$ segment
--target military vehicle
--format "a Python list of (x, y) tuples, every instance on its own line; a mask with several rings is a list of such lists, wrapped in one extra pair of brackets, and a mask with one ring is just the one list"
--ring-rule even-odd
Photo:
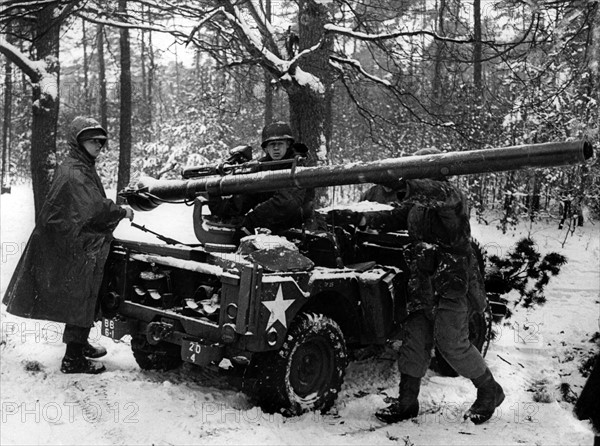
[[(356, 183), (382, 183), (399, 179), (457, 175), (581, 163), (593, 155), (591, 144), (582, 141), (518, 146), (495, 149), (416, 156), (337, 166), (303, 167), (294, 160), (271, 164), (250, 161), (247, 147), (234, 150), (228, 163), (185, 170), (182, 180), (145, 180), (121, 193), (136, 210), (150, 210), (164, 202), (194, 203), (194, 229), (200, 243), (188, 246), (164, 237), (168, 243), (151, 243), (114, 239), (101, 292), (103, 334), (116, 340), (130, 334), (132, 352), (141, 369), (171, 369), (185, 362), (202, 367), (216, 367), (225, 360), (243, 376), (243, 387), (265, 411), (294, 415), (313, 410), (327, 411), (334, 403), (342, 384), (351, 352), (366, 346), (382, 346), (397, 333), (405, 316), (407, 272), (402, 250), (410, 241), (405, 232), (379, 233), (329, 219), (323, 229), (293, 228), (278, 236), (257, 235), (243, 239), (239, 247), (232, 242), (235, 226), (215, 221), (205, 213), (204, 196), (261, 192), (293, 187), (307, 188)], [(490, 327), (483, 315), (472, 315), (470, 339), (481, 350)]]

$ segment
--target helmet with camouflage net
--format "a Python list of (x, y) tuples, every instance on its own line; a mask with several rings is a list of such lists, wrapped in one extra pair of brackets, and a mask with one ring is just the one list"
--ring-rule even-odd
[(264, 127), (262, 133), (262, 140), (261, 147), (265, 148), (268, 142), (276, 140), (289, 140), (293, 144), (294, 140), (291, 129), (289, 125), (283, 122), (274, 122)]

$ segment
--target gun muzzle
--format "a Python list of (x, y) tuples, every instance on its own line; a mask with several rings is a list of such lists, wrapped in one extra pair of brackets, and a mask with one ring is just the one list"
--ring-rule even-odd
[(165, 201), (151, 194), (149, 190), (152, 185), (159, 180), (149, 177), (142, 177), (135, 186), (128, 186), (117, 194), (122, 197), (123, 197), (132, 208), (137, 211), (150, 211), (154, 209)]

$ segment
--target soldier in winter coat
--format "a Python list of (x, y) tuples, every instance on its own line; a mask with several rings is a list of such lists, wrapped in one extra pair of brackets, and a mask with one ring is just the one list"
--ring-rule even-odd
[(92, 118), (76, 117), (71, 124), (68, 137), (69, 152), (64, 162), (56, 169), (53, 181), (37, 220), (35, 228), (10, 282), (3, 300), (9, 313), (23, 317), (66, 323), (62, 341), (66, 343), (66, 352), (61, 365), (61, 371), (65, 373), (101, 373), (105, 366), (87, 359), (105, 356), (106, 350), (102, 347), (92, 346), (87, 340), (98, 311), (98, 295), (114, 229), (122, 218), (134, 219), (131, 208), (119, 206), (107, 197), (95, 168), (95, 160), (106, 142), (107, 132)]
[(463, 194), (441, 176), (435, 179), (400, 180), (396, 186), (400, 204), (388, 214), (372, 215), (360, 224), (387, 229), (406, 229), (413, 241), (406, 253), (407, 261), (410, 270), (407, 308), (408, 316), (403, 325), (403, 342), (400, 349), (398, 363), (401, 374), (399, 398), (388, 407), (376, 412), (376, 416), (382, 421), (390, 423), (416, 417), (419, 411), (418, 398), (421, 381), (429, 366), (431, 351), (434, 345), (456, 372), (472, 381), (477, 389), (477, 399), (465, 415), (478, 425), (491, 418), (495, 409), (504, 399), (503, 389), (494, 379), (479, 351), (470, 343), (468, 323), (470, 311), (483, 312), (486, 306), (486, 299), (483, 282), (472, 247), (467, 200)]
[[(224, 219), (238, 219), (240, 226), (246, 234), (253, 234), (255, 229), (259, 227), (270, 229), (274, 234), (293, 227), (301, 227), (304, 221), (311, 217), (313, 213), (314, 193), (313, 189), (289, 188), (271, 192), (236, 195), (228, 199), (222, 199), (218, 197), (210, 197), (209, 206), (212, 214)], [(298, 148), (303, 151), (307, 148), (302, 144), (295, 144), (291, 129), (288, 124), (281, 122), (276, 122), (263, 127), (261, 148), (265, 151), (265, 155), (258, 162), (279, 161), (293, 159), (298, 153)], [(276, 169), (290, 168), (289, 165), (283, 164), (271, 168)]]

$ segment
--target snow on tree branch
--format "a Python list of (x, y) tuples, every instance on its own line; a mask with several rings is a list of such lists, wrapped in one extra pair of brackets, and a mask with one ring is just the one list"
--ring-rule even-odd
[(301, 69), (300, 67), (296, 67), (292, 75), (291, 71), (280, 78), (283, 81), (291, 81), (292, 78), (296, 81), (298, 85), (305, 86), (309, 87), (312, 91), (318, 94), (323, 95), (325, 92), (325, 88), (323, 84), (318, 77)]
[(390, 87), (391, 83), (387, 80), (373, 75), (369, 73), (364, 69), (359, 61), (355, 59), (344, 58), (337, 56), (330, 56), (330, 60), (333, 62), (334, 66), (339, 66), (339, 64), (346, 64), (350, 65), (354, 67), (362, 74), (369, 79), (377, 83)]
[(223, 13), (224, 11), (222, 7), (220, 7), (210, 12), (201, 18), (199, 22), (194, 28), (189, 35), (185, 43), (187, 45), (193, 40), (195, 33), (199, 31), (205, 23), (209, 21), (215, 16), (220, 13)]
[(274, 38), (273, 37), (276, 33), (270, 22), (265, 15), (261, 5), (261, 2), (257, 0), (251, 0), (249, 3), (249, 8), (252, 15), (265, 39), (267, 40), (270, 46), (273, 51), (277, 51), (277, 56), (281, 58), (282, 49), (278, 47)]
[(458, 39), (442, 36), (430, 31), (423, 30), (415, 31), (400, 31), (389, 33), (370, 34), (352, 30), (351, 29), (331, 24), (326, 24), (324, 27), (326, 33), (339, 34), (365, 41), (374, 41), (392, 39), (399, 37), (406, 37), (424, 35), (429, 36), (436, 40), (455, 43), (466, 44), (470, 44), (474, 42), (474, 38), (470, 36), (466, 39)]
[(181, 37), (187, 37), (188, 35), (176, 29), (142, 24), (134, 24), (118, 21), (98, 18), (98, 16), (79, 12), (74, 15), (94, 24), (103, 25), (118, 28), (122, 28), (167, 33)]
[(55, 101), (58, 97), (58, 85), (57, 72), (58, 60), (52, 57), (48, 57), (43, 61), (33, 61), (29, 58), (15, 46), (6, 41), (3, 37), (0, 37), (0, 53), (3, 54), (23, 71), (30, 80), (33, 86), (39, 85), (40, 92), (44, 99)]
[(3, 54), (19, 67), (33, 82), (39, 82), (40, 74), (37, 70), (37, 68), (30, 59), (15, 46), (9, 43), (0, 35), (0, 52)]
[(223, 10), (222, 12), (229, 21), (235, 27), (246, 37), (245, 42), (249, 47), (249, 50), (256, 55), (260, 55), (266, 60), (272, 71), (275, 71), (280, 76), (288, 72), (291, 63), (282, 59), (267, 48), (260, 38), (243, 17), (239, 8), (235, 5), (230, 5), (230, 11)]

